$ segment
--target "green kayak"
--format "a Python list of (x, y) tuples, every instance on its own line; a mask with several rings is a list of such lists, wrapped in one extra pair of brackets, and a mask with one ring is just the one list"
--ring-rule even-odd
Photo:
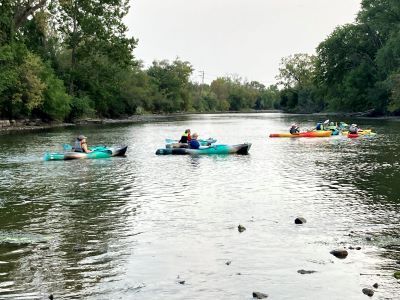
[(198, 149), (178, 148), (171, 148), (159, 149), (156, 151), (156, 155), (200, 155), (223, 154), (244, 154), (244, 155), (248, 154), (249, 150), (251, 146), (251, 143), (243, 143), (245, 144), (231, 145), (215, 145), (207, 147), (202, 147)]
[(80, 152), (76, 152), (70, 151), (59, 153), (48, 153), (50, 152), (45, 153), (44, 158), (45, 161), (56, 160), (61, 160), (84, 159), (91, 159), (108, 158), (114, 156), (124, 156), (127, 150), (127, 146), (117, 147), (109, 147), (111, 148), (100, 146), (95, 147), (97, 148), (93, 148), (93, 151), (88, 153)]

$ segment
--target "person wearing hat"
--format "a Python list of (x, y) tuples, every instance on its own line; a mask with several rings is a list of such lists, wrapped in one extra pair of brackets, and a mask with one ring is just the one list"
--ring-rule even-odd
[(83, 135), (79, 135), (76, 140), (74, 146), (74, 152), (82, 152), (87, 153), (92, 152), (92, 151), (88, 149), (87, 143), (86, 141), (87, 137)]
[(189, 142), (189, 148), (192, 149), (198, 149), (200, 148), (200, 144), (198, 140), (197, 141), (198, 135), (197, 133), (194, 133), (190, 141)]
[(301, 131), (300, 130), (298, 125), (294, 123), (293, 125), (292, 123), (290, 130), (290, 134), (297, 134)]
[(357, 125), (358, 124), (351, 124), (351, 126), (349, 128), (349, 133), (353, 134), (357, 134), (359, 129)]

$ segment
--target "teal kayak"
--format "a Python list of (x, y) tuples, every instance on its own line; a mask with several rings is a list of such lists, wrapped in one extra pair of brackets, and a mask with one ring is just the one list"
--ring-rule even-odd
[(107, 158), (115, 156), (124, 156), (127, 150), (127, 146), (117, 147), (112, 147), (108, 148), (103, 146), (99, 146), (97, 147), (93, 147), (91, 152), (88, 153), (68, 151), (60, 153), (48, 153), (50, 152), (45, 153), (44, 158), (45, 161), (56, 160), (62, 160), (85, 159), (94, 159)]
[[(118, 146), (108, 147), (103, 145), (99, 145), (97, 146), (89, 146), (88, 149), (95, 152), (111, 150), (112, 154), (111, 156), (124, 156), (127, 150), (127, 146)], [(63, 144), (63, 149), (68, 152), (74, 152), (72, 146), (68, 144)]]
[[(207, 138), (209, 139), (200, 139), (198, 140), (201, 146), (208, 146), (212, 144), (216, 143), (217, 140), (212, 138)], [(179, 144), (179, 141), (177, 140), (169, 139), (165, 139), (165, 143), (168, 145), (173, 144)]]
[(62, 160), (83, 159), (91, 159), (108, 158), (112, 156), (112, 152), (110, 151), (96, 151), (88, 153), (80, 152), (74, 152), (54, 153), (45, 153), (44, 158), (45, 161), (56, 160)]
[(156, 151), (156, 155), (200, 155), (223, 154), (241, 154), (246, 155), (249, 151), (252, 143), (243, 143), (245, 144), (231, 145), (214, 145), (207, 147), (202, 147), (198, 149), (178, 148), (171, 148), (159, 149)]

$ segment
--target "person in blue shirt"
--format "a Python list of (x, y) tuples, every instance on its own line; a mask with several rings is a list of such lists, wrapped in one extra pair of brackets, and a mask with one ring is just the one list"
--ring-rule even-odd
[(198, 134), (196, 133), (195, 132), (192, 136), (190, 141), (189, 142), (189, 148), (192, 149), (198, 149), (200, 148), (200, 144), (197, 139), (198, 138)]

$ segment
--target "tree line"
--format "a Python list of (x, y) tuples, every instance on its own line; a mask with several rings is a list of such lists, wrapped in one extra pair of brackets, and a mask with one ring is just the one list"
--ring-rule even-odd
[(400, 3), (393, 0), (363, 0), (361, 9), (354, 23), (338, 27), (316, 48), (316, 55), (298, 54), (282, 59), (276, 83), (267, 87), (259, 82), (229, 77), (217, 78), (209, 84), (200, 84), (192, 81), (193, 67), (189, 62), (178, 59), (171, 61), (155, 61), (147, 69), (133, 56), (138, 40), (127, 36), (127, 28), (123, 21), (129, 10), (129, 0), (3, 0), (0, 4), (0, 118), (14, 119), (32, 117), (48, 120), (71, 120), (87, 117), (120, 117), (151, 112), (158, 113), (228, 111), (279, 109), (292, 112), (345, 111), (363, 111), (372, 109), (378, 114), (399, 113), (400, 107)]

